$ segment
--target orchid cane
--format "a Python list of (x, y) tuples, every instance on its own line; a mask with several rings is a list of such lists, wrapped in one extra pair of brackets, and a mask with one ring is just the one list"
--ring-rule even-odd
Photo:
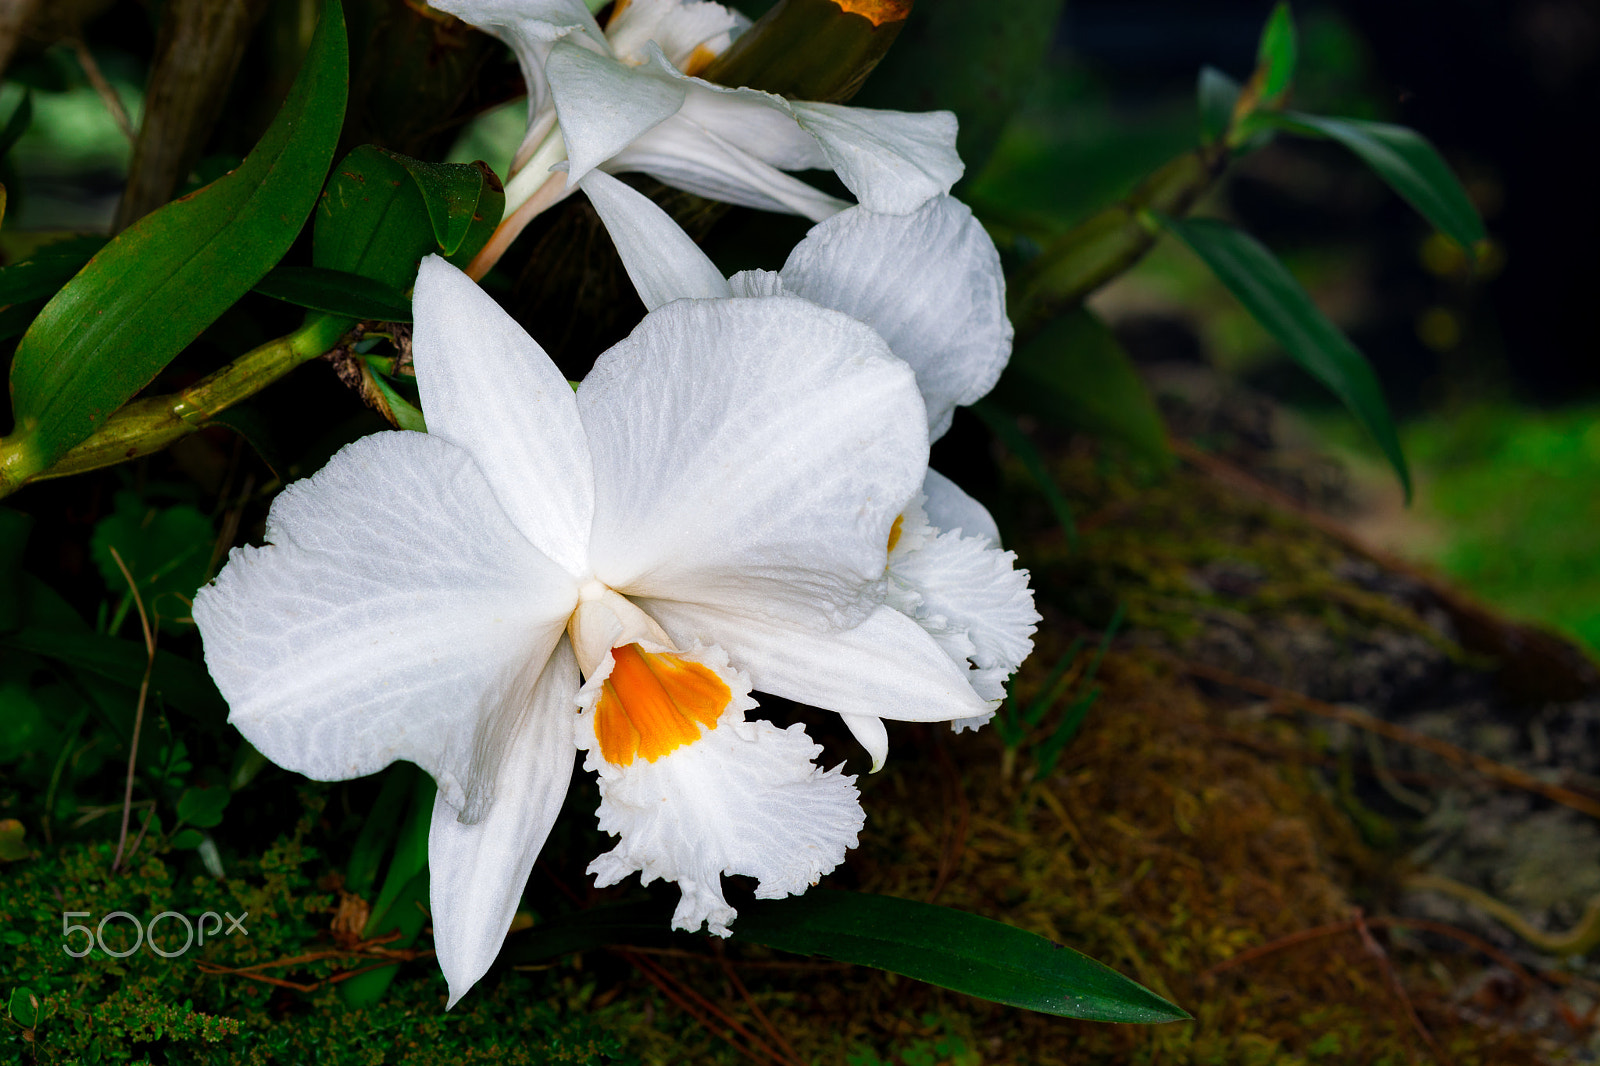
[(991, 708), (926, 628), (886, 603), (890, 539), (926, 476), (927, 416), (911, 370), (865, 325), (792, 296), (675, 304), (651, 312), (629, 338), (603, 354), (575, 394), (539, 346), (459, 271), (433, 256), (423, 262), (415, 289), (415, 368), (429, 433), (381, 432), (344, 448), (314, 477), (288, 486), (273, 504), (264, 547), (239, 549), (193, 605), (210, 669), (242, 734), (276, 763), (320, 780), (349, 779), (407, 758), (439, 784), (429, 845), (433, 927), (452, 1005), (491, 965), (567, 788), (576, 747), (602, 779), (601, 826), (621, 840), (590, 867), (604, 885), (633, 872), (675, 880), (683, 893), (673, 924), (725, 934), (735, 912), (721, 895), (722, 873), (754, 875), (763, 898), (800, 892), (841, 861), (863, 821), (851, 778), (812, 765), (817, 750), (800, 727), (745, 720), (751, 687), (850, 715), (930, 721), (970, 718)]
[[(881, 212), (906, 213), (951, 188), (964, 169), (955, 150), (956, 119), (949, 111), (914, 114), (787, 99), (753, 89), (723, 87), (693, 76), (748, 24), (743, 17), (704, 0), (637, 0), (617, 5), (603, 30), (581, 0), (431, 0), (433, 5), (501, 39), (515, 51), (529, 90), (529, 126), (506, 185), (505, 221), (467, 271), (481, 278), (533, 217), (568, 195), (589, 170), (644, 172), (669, 185), (717, 200), (822, 220), (849, 205), (787, 174), (786, 170), (832, 169), (861, 203)], [(550, 169), (565, 160), (570, 166), (565, 174)]]

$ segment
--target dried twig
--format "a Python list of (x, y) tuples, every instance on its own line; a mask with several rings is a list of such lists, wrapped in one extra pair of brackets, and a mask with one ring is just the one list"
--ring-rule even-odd
[(117, 850), (111, 868), (114, 873), (122, 862), (132, 804), (132, 795), (140, 733), (156, 651), (156, 639), (135, 581), (115, 546), (109, 546), (110, 554), (127, 582), (140, 618), (147, 655), (147, 663), (140, 687), (130, 745), (122, 817)]
[(130, 142), (134, 139), (135, 133), (128, 114), (115, 89), (105, 77), (93, 55), (81, 37), (72, 37), (69, 42), (79, 63), (90, 83), (105, 105), (119, 129)]

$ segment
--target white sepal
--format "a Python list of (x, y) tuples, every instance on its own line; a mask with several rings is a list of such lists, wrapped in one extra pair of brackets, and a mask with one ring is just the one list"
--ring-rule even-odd
[(580, 676), (569, 645), (562, 640), (523, 698), (514, 728), (505, 739), (508, 753), (499, 776), (497, 793), (483, 818), (469, 825), (441, 792), (436, 798), (429, 838), (430, 906), (438, 959), (449, 986), (448, 1010), (484, 975), (498, 954), (533, 865), (565, 800), (574, 762), (573, 727)]
[(493, 743), (520, 712), (518, 680), (531, 661), (536, 669), (548, 657), (576, 600), (576, 584), (517, 533), (467, 452), (430, 434), (386, 431), (347, 445), (315, 476), (289, 485), (272, 504), (265, 547), (236, 549), (214, 583), (196, 593), (193, 615), (203, 638), (208, 669), (231, 708), (230, 721), (271, 761), (317, 780), (341, 780), (373, 773), (400, 758), (423, 767), (455, 808), (478, 810), (492, 797), (501, 752)]
[(888, 751), (888, 739), (887, 730), (882, 719), (873, 715), (855, 714), (843, 714), (841, 716), (854, 737), (867, 752), (871, 760), (871, 773), (877, 773), (885, 763)]
[(681, 298), (725, 298), (733, 295), (728, 282), (702, 250), (663, 209), (645, 195), (597, 169), (587, 174), (579, 184), (602, 220), (647, 311)]
[(593, 478), (589, 450), (571, 386), (538, 344), (487, 294), (461, 271), (438, 256), (422, 259), (414, 292), (413, 352), (418, 389), (430, 436), (445, 439), (466, 450), (491, 485), (499, 504), (528, 540), (575, 576), (583, 573), (593, 509)]
[(569, 183), (577, 183), (594, 167), (610, 159), (649, 130), (680, 110), (688, 89), (672, 80), (656, 76), (649, 68), (636, 68), (566, 41), (558, 41), (550, 50), (545, 67), (570, 162)]
[(1010, 356), (1013, 330), (1006, 313), (1004, 274), (993, 241), (964, 205), (949, 196), (937, 196), (908, 214), (881, 214), (862, 207), (850, 208), (815, 226), (791, 252), (781, 272), (785, 290), (856, 317), (876, 329), (897, 355), (912, 366), (927, 405), (931, 439), (938, 439), (949, 427), (954, 406), (974, 403), (993, 387)]

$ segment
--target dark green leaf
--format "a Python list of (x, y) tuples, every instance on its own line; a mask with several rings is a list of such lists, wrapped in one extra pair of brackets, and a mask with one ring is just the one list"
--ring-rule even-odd
[(205, 835), (196, 829), (183, 829), (173, 835), (171, 842), (173, 847), (182, 850), (192, 850), (197, 848), (205, 841)]
[[(992, 1001), (1061, 1016), (1101, 1021), (1152, 1023), (1189, 1018), (1184, 1011), (1113, 970), (1069, 948), (1003, 923), (944, 907), (892, 897), (813, 888), (801, 897), (744, 905), (732, 927), (735, 940), (882, 969)], [(648, 943), (661, 939), (671, 912), (653, 904), (595, 909), (536, 926), (510, 954), (516, 961), (529, 961), (613, 943)]]
[(1213, 144), (1224, 137), (1230, 125), (1234, 108), (1241, 90), (1239, 84), (1216, 68), (1207, 65), (1202, 67), (1198, 79), (1197, 94), (1200, 118), (1202, 143)]
[(301, 70), (273, 124), (237, 171), (144, 217), (108, 244), (43, 310), (18, 346), (11, 373), (18, 451), (9, 477), (18, 480), (43, 470), (93, 432), (262, 277), (287, 251), (312, 207), (330, 161), (343, 117), (347, 76), (345, 30), (338, 0), (324, 0), (321, 19)]
[[(497, 178), (486, 164), (437, 164), (396, 155), (396, 159), (405, 167), (421, 193), (427, 208), (439, 254), (452, 259), (459, 259), (469, 234), (475, 229), (483, 233), (484, 241), (501, 220), (503, 211), (503, 191)], [(468, 261), (482, 245), (465, 253)], [(482, 231), (486, 222), (489, 230)]]
[(1297, 112), (1283, 112), (1255, 115), (1254, 122), (1301, 135), (1333, 139), (1357, 155), (1435, 227), (1458, 242), (1469, 253), (1486, 235), (1481, 218), (1462, 185), (1434, 147), (1424, 137), (1407, 127), (1358, 119), (1321, 117)]
[(13, 629), (21, 625), (23, 619), (22, 584), (22, 558), (34, 521), (31, 515), (8, 508), (0, 508), (0, 632)]
[(1093, 314), (1080, 306), (1056, 318), (1014, 353), (994, 396), (1014, 411), (1033, 414), (1064, 427), (1118, 440), (1163, 469), (1172, 463), (1165, 426), (1156, 407), (1132, 363), (1110, 330)]
[[(186, 629), (194, 594), (207, 579), (216, 534), (211, 520), (188, 504), (161, 508), (146, 505), (134, 492), (118, 492), (113, 513), (97, 523), (90, 542), (91, 554), (111, 594), (119, 598), (128, 596), (128, 585), (109, 550), (114, 547), (136, 582), (146, 610), (172, 632)], [(109, 631), (115, 634), (131, 602), (123, 606)]]
[(1049, 471), (1043, 457), (1017, 424), (1013, 414), (999, 406), (995, 400), (987, 399), (970, 407), (1022, 464), (1050, 506), (1070, 545), (1076, 548), (1078, 542), (1076, 528), (1070, 506)]
[(0, 159), (4, 159), (16, 142), (27, 130), (31, 123), (33, 115), (32, 92), (25, 90), (21, 99), (6, 122), (5, 126), (0, 132)]
[(383, 857), (396, 837), (405, 803), (416, 783), (417, 767), (408, 763), (399, 763), (384, 771), (384, 782), (352, 849), (345, 882), (346, 890), (365, 898), (371, 893)]
[[(436, 790), (432, 780), (424, 773), (416, 772), (411, 779), (411, 801), (397, 839), (394, 856), (385, 875), (384, 885), (362, 934), (366, 939), (397, 932), (401, 935), (388, 945), (395, 948), (409, 947), (419, 934), (425, 920), (429, 896), (428, 841)], [(341, 983), (340, 990), (345, 1003), (353, 1007), (369, 1006), (379, 1001), (398, 971), (398, 965), (369, 971)]]
[(13, 305), (53, 296), (107, 244), (105, 237), (83, 236), (54, 242), (41, 247), (26, 259), (0, 268), (0, 305)]
[(1268, 249), (1252, 237), (1227, 224), (1213, 219), (1178, 219), (1162, 216), (1161, 223), (1201, 258), (1232, 293), (1302, 367), (1334, 393), (1371, 434), (1393, 466), (1409, 501), (1411, 490), (1410, 477), (1400, 442), (1379, 382), (1369, 363), (1341, 331), (1318, 310), (1306, 291)]
[(11, 1020), (24, 1029), (30, 1029), (36, 1026), (39, 1020), (40, 1001), (30, 988), (24, 986), (13, 989), (8, 999), (8, 1013)]
[(1293, 79), (1298, 57), (1297, 36), (1288, 0), (1280, 0), (1273, 10), (1264, 28), (1258, 45), (1257, 64), (1264, 73), (1260, 101), (1267, 106), (1275, 103), (1287, 92)]
[[(96, 634), (59, 595), (32, 575), (24, 575), (24, 627), (0, 637), (0, 645), (26, 651), (105, 678), (131, 690), (137, 690), (144, 675), (148, 655), (142, 641), (125, 640)], [(151, 679), (151, 696), (198, 719), (215, 722), (226, 714), (226, 706), (204, 668), (169, 652), (158, 649)], [(126, 702), (130, 719), (133, 706), (131, 700)]]
[(411, 321), (411, 303), (398, 290), (373, 279), (345, 271), (318, 267), (280, 265), (268, 273), (254, 288), (258, 293), (299, 306), (348, 318), (407, 323)]
[(437, 252), (461, 266), (484, 245), (500, 220), (505, 200), (496, 177), (481, 164), (429, 165), (370, 144), (353, 149), (336, 167), (319, 203), (313, 246), (313, 263), (319, 267), (362, 275), (400, 292), (411, 289), (421, 257)]
[(187, 788), (179, 798), (176, 809), (179, 819), (199, 828), (211, 828), (221, 823), (224, 810), (233, 795), (228, 788), (220, 786)]

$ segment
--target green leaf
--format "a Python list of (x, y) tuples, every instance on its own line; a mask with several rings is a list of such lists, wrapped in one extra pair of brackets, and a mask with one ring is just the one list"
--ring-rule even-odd
[(383, 784), (353, 847), (346, 875), (345, 887), (357, 896), (367, 897), (372, 890), (381, 861), (398, 833), (400, 817), (405, 808), (406, 797), (413, 791), (419, 771), (410, 763), (398, 763), (385, 771)]
[(30, 988), (24, 986), (13, 989), (8, 1000), (9, 1018), (24, 1029), (31, 1029), (39, 1023), (40, 1001)]
[(180, 819), (198, 828), (211, 828), (221, 823), (224, 809), (228, 806), (232, 793), (228, 788), (219, 785), (186, 789), (181, 795), (177, 804), (177, 814)]
[(268, 273), (254, 288), (257, 293), (302, 307), (354, 319), (410, 323), (412, 311), (411, 305), (401, 292), (381, 282), (350, 272), (319, 267), (280, 265)]
[(1108, 327), (1081, 305), (1056, 318), (1014, 353), (993, 395), (1013, 411), (1032, 414), (1059, 425), (1120, 441), (1164, 470), (1172, 464), (1165, 426), (1157, 409), (1132, 362)]
[(14, 305), (53, 296), (107, 244), (105, 237), (83, 236), (54, 242), (43, 246), (26, 259), (0, 268), (0, 305)]
[(995, 400), (986, 399), (970, 407), (1024, 467), (1049, 504), (1071, 547), (1076, 548), (1078, 541), (1076, 528), (1069, 504), (1048, 469), (1043, 457), (1018, 425), (1013, 414), (1001, 407)]
[(501, 218), (504, 198), (499, 182), (484, 164), (427, 164), (372, 145), (359, 146), (337, 164), (319, 203), (313, 242), (313, 263), (318, 267), (362, 275), (400, 292), (411, 289), (421, 257), (438, 253), (463, 266), (486, 242)]
[(18, 444), (8, 479), (16, 481), (43, 470), (92, 433), (261, 278), (287, 251), (314, 204), (335, 147), (343, 116), (347, 84), (347, 54), (343, 18), (338, 0), (326, 0), (305, 62), (273, 124), (237, 171), (142, 218), (107, 245), (42, 311), (20, 343), (13, 362), (11, 380)]
[[(36, 654), (136, 691), (144, 676), (148, 656), (142, 641), (124, 640), (95, 633), (54, 590), (32, 575), (23, 575), (24, 626), (0, 637), (0, 645)], [(158, 648), (151, 678), (150, 696), (203, 722), (217, 722), (225, 716), (227, 707), (205, 669), (186, 659)], [(132, 699), (124, 701), (130, 726), (133, 713)]]
[(1264, 28), (1258, 45), (1257, 58), (1258, 69), (1264, 72), (1261, 90), (1261, 103), (1268, 106), (1279, 100), (1288, 91), (1294, 75), (1298, 57), (1298, 43), (1294, 22), (1287, 0), (1280, 0), (1273, 10)]
[(1202, 143), (1211, 144), (1220, 140), (1226, 135), (1232, 120), (1233, 111), (1241, 90), (1238, 83), (1216, 68), (1208, 65), (1202, 67), (1198, 78), (1197, 95), (1200, 118)]
[[(1076, 951), (1015, 927), (949, 908), (899, 898), (813, 888), (800, 897), (743, 905), (732, 927), (734, 940), (877, 968), (992, 1001), (1061, 1016), (1100, 1021), (1152, 1023), (1186, 1019), (1190, 1015), (1135, 982)], [(658, 942), (668, 927), (671, 912), (654, 903), (593, 909), (536, 926), (526, 941), (508, 954), (517, 961), (526, 962), (613, 943)]]
[(1432, 225), (1459, 243), (1470, 254), (1477, 243), (1486, 237), (1483, 222), (1461, 183), (1434, 147), (1424, 137), (1407, 127), (1358, 119), (1323, 117), (1293, 111), (1253, 115), (1252, 123), (1273, 127), (1304, 136), (1327, 138), (1338, 142), (1358, 156)]
[[(183, 632), (188, 625), (177, 620), (189, 618), (194, 594), (207, 579), (216, 535), (212, 521), (192, 506), (149, 507), (133, 492), (118, 492), (115, 497), (113, 513), (96, 524), (90, 543), (91, 554), (109, 591), (120, 599), (129, 598), (127, 583), (109, 550), (114, 546), (136, 582), (146, 610), (172, 632)], [(131, 604), (131, 599), (120, 607), (109, 630), (115, 636)]]
[(1159, 215), (1164, 227), (1196, 253), (1245, 307), (1304, 369), (1331, 390), (1368, 430), (1394, 468), (1409, 502), (1412, 484), (1401, 445), (1380, 384), (1369, 363), (1341, 331), (1318, 310), (1308, 294), (1274, 255), (1253, 237), (1221, 221), (1210, 219), (1176, 219)]
[(198, 848), (205, 840), (205, 835), (196, 829), (183, 829), (174, 834), (171, 841), (173, 847), (182, 850), (192, 850)]
[[(436, 790), (432, 780), (425, 774), (416, 771), (412, 779), (411, 799), (379, 897), (362, 932), (365, 939), (397, 932), (401, 935), (387, 946), (392, 948), (409, 947), (419, 934), (425, 919), (429, 893), (428, 842)], [(398, 964), (370, 971), (340, 983), (341, 995), (347, 1005), (354, 1007), (369, 1006), (379, 1001), (398, 971)]]

